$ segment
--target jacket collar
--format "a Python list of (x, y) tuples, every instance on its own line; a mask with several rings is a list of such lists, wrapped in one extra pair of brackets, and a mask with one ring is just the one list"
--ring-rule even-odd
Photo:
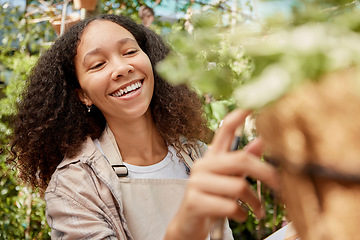
[(82, 145), (81, 151), (79, 151), (79, 153), (73, 157), (69, 158), (65, 157), (61, 163), (57, 166), (57, 169), (63, 168), (63, 167), (68, 165), (79, 161), (84, 163), (88, 161), (90, 159), (94, 159), (94, 157), (100, 157), (101, 155), (101, 153), (99, 152), (94, 144), (93, 140), (89, 137), (88, 136)]

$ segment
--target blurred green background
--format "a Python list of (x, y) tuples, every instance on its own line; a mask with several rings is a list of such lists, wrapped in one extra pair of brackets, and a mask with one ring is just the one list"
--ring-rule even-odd
[[(139, 8), (144, 4), (154, 9), (155, 19), (149, 28), (162, 35), (175, 51), (163, 62), (157, 66), (157, 70), (168, 80), (173, 83), (186, 83), (197, 91), (203, 100), (203, 104), (208, 120), (210, 128), (215, 131), (226, 114), (239, 106), (252, 106), (253, 96), (242, 94), (242, 98), (237, 97), (236, 91), (248, 84), (268, 65), (279, 60), (290, 49), (281, 49), (276, 52), (247, 52), (245, 46), (255, 38), (264, 40), (275, 31), (279, 29), (290, 32), (294, 28), (311, 23), (337, 22), (355, 31), (359, 31), (359, 21), (351, 13), (358, 9), (358, 1), (321, 1), (317, 0), (265, 1), (246, 0), (210, 1), (171, 0), (144, 1), (98, 0), (97, 9), (92, 12), (75, 9), (71, 0), (65, 3), (67, 14), (78, 14), (84, 17), (92, 14), (105, 13), (123, 14), (140, 23)], [(49, 47), (58, 36), (51, 24), (51, 20), (62, 15), (64, 1), (52, 1), (14, 0), (12, 1), (0, 1), (0, 81), (0, 187), (1, 194), (0, 205), (0, 239), (50, 239), (49, 230), (45, 218), (45, 203), (36, 191), (17, 181), (16, 168), (6, 163), (8, 139), (12, 131), (10, 124), (11, 117), (15, 114), (15, 103), (21, 99), (20, 94), (25, 85), (25, 79), (41, 53)], [(259, 222), (251, 213), (245, 223), (230, 222), (235, 239), (263, 239), (287, 223), (285, 209), (269, 189), (255, 180), (249, 179), (254, 189), (262, 198), (266, 209), (267, 217)], [(241, 145), (244, 146), (257, 135), (250, 120)], [(309, 74), (322, 67), (309, 67), (305, 69)], [(263, 97), (257, 94), (255, 101), (259, 103)], [(320, 59), (310, 65), (322, 63)], [(272, 94), (270, 89), (263, 92)]]

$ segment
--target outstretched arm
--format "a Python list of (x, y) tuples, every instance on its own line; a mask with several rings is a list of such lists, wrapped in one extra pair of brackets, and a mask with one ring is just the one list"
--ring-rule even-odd
[(212, 227), (217, 219), (227, 217), (240, 221), (246, 221), (248, 214), (237, 202), (238, 199), (248, 204), (253, 210), (256, 217), (260, 218), (264, 217), (264, 211), (260, 200), (250, 186), (245, 177), (248, 176), (258, 179), (274, 189), (278, 189), (278, 181), (276, 170), (268, 164), (260, 160), (259, 156), (262, 154), (263, 148), (261, 140), (257, 139), (247, 145), (245, 149), (230, 152), (230, 147), (235, 135), (236, 129), (243, 123), (248, 113), (245, 113), (240, 110), (235, 110), (226, 117), (222, 126), (216, 134), (211, 145), (212, 146), (206, 153), (203, 158), (195, 163), (190, 176), (188, 187), (181, 206), (168, 228), (165, 239), (205, 239), (208, 235)]

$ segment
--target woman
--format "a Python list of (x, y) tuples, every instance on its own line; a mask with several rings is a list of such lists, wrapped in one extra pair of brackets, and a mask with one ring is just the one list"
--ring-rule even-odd
[[(47, 207), (47, 219), (52, 231), (52, 238), (71, 239), (91, 238), (98, 239), (205, 239), (217, 218), (226, 216), (243, 220), (248, 215), (233, 199), (240, 199), (250, 204), (259, 218), (263, 213), (260, 202), (243, 179), (244, 174), (259, 177), (274, 186), (275, 173), (272, 168), (253, 157), (261, 149), (261, 142), (254, 143), (247, 152), (227, 153), (236, 128), (246, 115), (238, 111), (230, 116), (214, 141), (213, 148), (193, 167), (189, 183), (185, 191), (185, 185), (193, 160), (202, 156), (207, 147), (198, 140), (206, 141), (209, 134), (199, 100), (194, 92), (183, 86), (172, 86), (159, 77), (154, 68), (155, 64), (164, 58), (169, 51), (159, 36), (148, 29), (124, 17), (112, 15), (101, 15), (94, 18), (84, 20), (67, 31), (40, 59), (31, 74), (28, 87), (19, 106), (12, 147), (13, 159), (17, 159), (22, 178), (45, 192)], [(165, 193), (157, 194), (162, 188), (175, 183), (178, 195)], [(244, 167), (239, 166), (240, 161), (249, 161)], [(218, 167), (218, 157), (223, 158), (223, 163)], [(163, 208), (169, 209), (168, 213), (162, 213)], [(135, 193), (137, 186), (144, 187)], [(157, 201), (164, 201), (168, 208)], [(141, 218), (148, 219), (141, 224)], [(228, 178), (227, 174), (235, 175)], [(153, 214), (151, 209), (157, 209)], [(149, 191), (147, 196), (144, 191)]]

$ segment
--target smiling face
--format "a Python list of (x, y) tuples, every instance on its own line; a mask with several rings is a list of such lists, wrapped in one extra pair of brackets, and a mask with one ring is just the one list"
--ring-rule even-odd
[(148, 111), (154, 88), (154, 79), (152, 65), (147, 55), (143, 52), (132, 34), (124, 28), (113, 22), (105, 20), (95, 20), (88, 25), (82, 34), (75, 58), (75, 63), (76, 73), (81, 88), (78, 92), (79, 97), (85, 105), (89, 105), (93, 104), (100, 109), (107, 121), (116, 121), (120, 120), (131, 121), (142, 116)]

